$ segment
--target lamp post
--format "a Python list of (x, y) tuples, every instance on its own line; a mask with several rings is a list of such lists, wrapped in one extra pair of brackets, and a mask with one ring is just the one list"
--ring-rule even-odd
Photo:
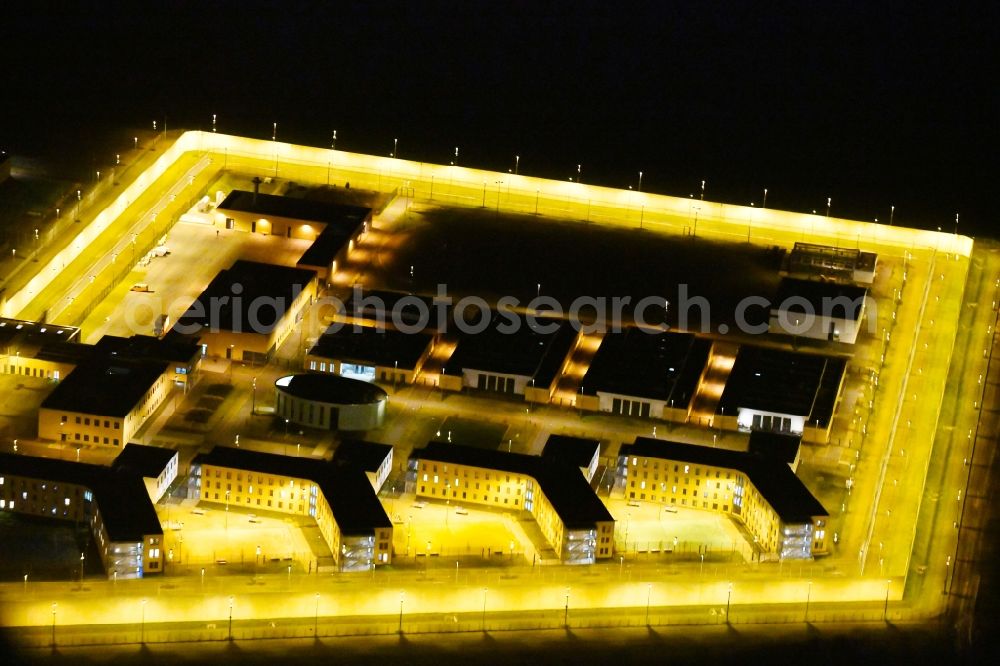
[(488, 588), (484, 586), (483, 591), (483, 601), (481, 621), (481, 630), (485, 632), (485, 618), (486, 612), (487, 598)]
[(400, 592), (399, 603), (399, 614), (398, 633), (403, 634), (403, 612), (405, 592)]
[(890, 215), (889, 226), (892, 226), (893, 224), (894, 209), (894, 205), (890, 205)]
[(398, 159), (398, 138), (394, 138), (394, 145), (393, 152), (391, 156), (392, 157)]
[(517, 175), (519, 170), (519, 155), (515, 155), (515, 165), (514, 174)]
[(141, 623), (140, 644), (144, 644), (144, 632), (145, 614), (145, 610), (147, 601), (144, 597), (141, 601)]
[(705, 189), (706, 181), (702, 179), (701, 183), (700, 200), (704, 200)]
[(807, 594), (805, 610), (804, 618), (804, 622), (808, 624), (809, 605), (810, 607), (811, 593), (812, 581), (810, 580), (807, 585)]
[(255, 415), (255, 406), (256, 384), (256, 377), (252, 377), (252, 400), (251, 415)]
[(231, 641), (233, 640), (232, 633), (232, 627), (233, 605), (234, 597), (229, 595), (228, 600), (229, 604), (228, 629), (228, 640)]
[(81, 583), (83, 582), (84, 574), (85, 553), (81, 552), (80, 559), (80, 579)]
[(570, 593), (570, 589), (571, 588), (567, 587), (565, 593), (564, 618), (564, 627), (568, 629), (568, 614)]
[(578, 183), (582, 183), (582, 176), (581, 171), (582, 165), (578, 163), (577, 168), (577, 175), (578, 173), (577, 181)]
[(643, 173), (644, 172), (640, 171), (638, 173), (638, 183), (637, 192), (641, 192)]
[(649, 616), (651, 595), (652, 583), (647, 584), (647, 595), (646, 604), (645, 623), (648, 628), (649, 624)]
[(212, 132), (216, 134), (216, 121), (217, 117), (216, 114), (212, 114)]
[(883, 615), (883, 622), (887, 622), (887, 611), (890, 593), (891, 579), (886, 579), (886, 590), (884, 606)]
[(832, 199), (831, 197), (828, 197), (827, 201), (826, 212), (826, 217), (829, 218)]
[(732, 594), (733, 586), (732, 582), (729, 582), (728, 585), (727, 599), (726, 614), (726, 623), (730, 625), (730, 616), (731, 598)]
[(228, 514), (229, 506), (230, 492), (228, 489), (225, 494), (226, 499), (225, 512), (225, 517), (224, 528), (227, 532), (228, 528)]
[(319, 607), (320, 595), (317, 591), (315, 594), (315, 601), (314, 624), (314, 637), (318, 637), (318, 617)]
[(56, 621), (57, 605), (54, 601), (51, 605), (52, 622), (51, 641), (51, 646), (55, 648), (56, 642)]
[(764, 187), (763, 194), (762, 208), (766, 208), (766, 200), (768, 189)]

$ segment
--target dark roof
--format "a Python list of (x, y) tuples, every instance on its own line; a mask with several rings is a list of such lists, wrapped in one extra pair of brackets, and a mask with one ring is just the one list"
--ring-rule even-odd
[(247, 449), (217, 446), (208, 453), (199, 454), (192, 460), (192, 466), (210, 465), (285, 476), (308, 480), (317, 484), (327, 501), (342, 533), (347, 535), (370, 534), (377, 528), (391, 527), (391, 523), (366, 476), (361, 468), (312, 458), (293, 457), (253, 451)]
[(7, 318), (0, 318), (0, 345), (41, 344), (58, 341), (79, 342), (79, 328), (66, 326), (56, 325), (49, 323)]
[[(329, 267), (338, 254), (355, 234), (356, 228), (352, 230), (345, 229), (331, 225), (325, 228), (297, 261), (297, 265), (302, 266)], [(357, 227), (363, 222), (358, 221)]]
[(288, 394), (302, 399), (335, 404), (368, 404), (387, 399), (387, 393), (379, 387), (369, 382), (330, 374), (307, 374), (289, 375), (278, 379), (275, 384), (278, 389)]
[(335, 359), (361, 365), (388, 367), (396, 367), (412, 371), (431, 343), (434, 336), (430, 333), (405, 333), (390, 329), (380, 329), (374, 327), (335, 323), (319, 338), (309, 354), (315, 356)]
[(243, 260), (237, 260), (230, 268), (221, 270), (181, 317), (172, 329), (187, 333), (197, 333), (200, 327), (215, 330), (269, 334), (285, 314), (294, 300), (316, 276), (315, 271)]
[(792, 313), (803, 313), (818, 316), (828, 316), (848, 320), (858, 320), (868, 291), (864, 287), (828, 282), (790, 278), (783, 278), (779, 284), (776, 296), (772, 304), (771, 310), (782, 310)]
[(565, 435), (551, 434), (548, 438), (542, 452), (543, 457), (560, 459), (570, 463), (577, 467), (584, 468), (589, 466), (595, 454), (600, 449), (600, 440), (590, 439)]
[(774, 458), (788, 464), (793, 463), (798, 455), (802, 439), (801, 435), (796, 435), (762, 431), (752, 431), (749, 438), (748, 447), (748, 452), (760, 456)]
[(201, 348), (196, 342), (183, 338), (175, 338), (161, 339), (156, 337), (143, 335), (134, 335), (128, 338), (117, 336), (104, 335), (94, 346), (97, 353), (110, 357), (114, 357), (167, 362), (172, 363), (189, 363), (201, 353)]
[(534, 328), (525, 320), (510, 333), (500, 329), (510, 321), (498, 313), (493, 313), (486, 329), (478, 333), (461, 333), (456, 348), (442, 370), (445, 374), (460, 375), (466, 368), (488, 372), (531, 377), (541, 387), (549, 387), (571, 350), (577, 332), (569, 322), (547, 318), (537, 318), (538, 327)]
[(152, 336), (136, 335), (128, 338), (105, 335), (94, 345), (79, 343), (55, 342), (46, 344), (35, 353), (36, 358), (53, 361), (77, 364), (87, 361), (101, 361), (112, 362), (116, 360), (147, 361), (169, 363), (189, 363), (200, 354), (200, 346), (195, 342), (185, 338), (160, 339)]
[(687, 333), (662, 332), (654, 333), (634, 327), (606, 334), (590, 365), (581, 385), (582, 392), (591, 395), (602, 392), (673, 402), (676, 408), (686, 407), (694, 396), (698, 382), (707, 361), (712, 342)]
[(112, 463), (112, 468), (128, 470), (143, 477), (158, 477), (174, 457), (178, 455), (176, 450), (144, 445), (128, 443)]
[(746, 475), (762, 496), (786, 524), (807, 522), (816, 516), (830, 515), (785, 462), (774, 458), (758, 456), (750, 453), (674, 442), (664, 440), (640, 437), (632, 444), (624, 444), (620, 449), (619, 456), (642, 456), (694, 464), (700, 464), (736, 470)]
[(157, 515), (141, 477), (127, 469), (15, 454), (0, 453), (0, 472), (49, 482), (78, 484), (90, 490), (101, 515), (110, 540), (115, 542), (140, 541), (147, 535), (162, 535), (162, 529)]
[(318, 222), (342, 228), (357, 228), (371, 212), (371, 208), (329, 203), (315, 200), (268, 194), (255, 194), (250, 191), (232, 190), (217, 209), (259, 214), (263, 216), (276, 216), (305, 221)]
[(375, 472), (392, 452), (393, 448), (391, 445), (369, 442), (361, 440), (344, 439), (337, 447), (334, 453), (333, 462), (357, 467), (367, 472)]
[(116, 417), (124, 417), (131, 411), (169, 366), (165, 363), (148, 361), (138, 362), (125, 359), (114, 361), (97, 359), (83, 362), (71, 371), (42, 402), (41, 407), (48, 409)]
[(423, 459), (446, 463), (461, 464), (525, 475), (534, 478), (567, 528), (588, 528), (599, 522), (613, 522), (613, 518), (576, 466), (557, 458), (550, 458), (471, 447), (432, 441), (423, 448), (414, 449), (410, 458)]
[[(740, 407), (780, 414), (804, 416), (810, 420), (819, 419), (823, 421), (830, 417), (846, 364), (845, 359), (744, 345), (738, 352), (717, 408), (717, 413), (727, 412), (734, 416)], [(821, 406), (817, 398), (821, 386), (829, 387), (831, 383), (836, 384), (832, 401), (826, 399)]]

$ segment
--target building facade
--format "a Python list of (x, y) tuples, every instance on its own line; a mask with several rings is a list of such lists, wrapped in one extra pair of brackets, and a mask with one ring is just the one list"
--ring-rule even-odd
[(629, 500), (713, 512), (728, 516), (743, 525), (752, 537), (755, 547), (762, 555), (785, 559), (806, 559), (829, 552), (826, 530), (827, 512), (795, 476), (786, 463), (776, 459), (764, 459), (750, 454), (639, 437), (634, 444), (625, 444), (620, 448), (615, 487)]
[(282, 513), (309, 516), (315, 519), (320, 532), (330, 549), (338, 568), (343, 571), (364, 570), (391, 563), (392, 526), (367, 480), (360, 470), (339, 468), (326, 461), (280, 456), (217, 446), (211, 453), (198, 455), (191, 464), (191, 480), (200, 501), (249, 509), (261, 509)]
[(407, 490), (424, 499), (479, 505), (512, 512), (527, 511), (535, 520), (548, 543), (562, 562), (586, 564), (611, 557), (613, 549), (614, 520), (573, 465), (535, 457), (432, 442), (424, 448), (414, 450), (408, 465)]

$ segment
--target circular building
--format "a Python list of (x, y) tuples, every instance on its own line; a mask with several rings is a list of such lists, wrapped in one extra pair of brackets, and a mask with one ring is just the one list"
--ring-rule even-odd
[(385, 391), (371, 383), (335, 375), (317, 374), (299, 374), (281, 377), (275, 382), (276, 394), (275, 416), (295, 424), (312, 428), (335, 430), (368, 430), (381, 426), (384, 420), (387, 395)]

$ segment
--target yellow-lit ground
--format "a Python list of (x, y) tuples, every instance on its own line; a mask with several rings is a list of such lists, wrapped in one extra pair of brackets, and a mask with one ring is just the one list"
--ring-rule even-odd
[[(871, 339), (861, 345), (853, 364), (878, 373), (861, 401), (851, 441), (806, 451), (805, 472), (828, 465), (852, 478), (853, 486), (843, 508), (830, 506), (841, 540), (831, 557), (821, 562), (778, 569), (764, 565), (701, 568), (699, 563), (642, 566), (634, 561), (625, 581), (618, 563), (593, 567), (511, 567), (507, 580), (487, 569), (429, 574), (420, 582), (399, 571), (376, 571), (371, 577), (278, 575), (250, 589), (235, 577), (187, 575), (172, 580), (169, 592), (161, 589), (164, 578), (116, 584), (88, 580), (86, 591), (73, 591), (64, 583), (1, 586), (4, 625), (51, 624), (53, 602), (58, 603), (58, 623), (114, 623), (132, 619), (144, 596), (148, 622), (191, 620), (218, 622), (227, 615), (231, 595), (236, 619), (342, 614), (449, 613), (501, 608), (514, 611), (654, 605), (747, 606), (764, 603), (837, 604), (842, 620), (869, 619), (874, 604), (907, 596), (905, 605), (894, 604), (890, 617), (927, 618), (940, 612), (956, 535), (954, 525), (964, 498), (964, 462), (982, 403), (974, 378), (982, 374), (994, 333), (996, 259), (970, 261), (971, 241), (965, 237), (767, 210), (761, 210), (435, 165), (426, 165), (220, 136), (188, 135), (186, 150), (207, 150), (210, 161), (195, 178), (210, 180), (221, 168), (306, 182), (336, 182), (385, 191), (402, 186), (424, 205), (472, 206), (646, 229), (667, 234), (785, 246), (801, 240), (878, 251), (892, 271), (878, 305)], [(530, 543), (515, 522), (490, 514), (456, 515), (454, 507), (427, 504), (424, 508), (387, 507), (395, 522), (394, 551), (416, 556), (440, 544), (439, 557), (486, 548), (510, 550), (510, 541)], [(50, 309), (57, 322), (81, 316), (61, 304), (84, 293), (89, 278), (129, 246), (121, 233), (94, 242), (19, 314), (30, 317)], [(149, 211), (174, 187), (186, 187), (184, 179), (204, 154), (188, 152), (134, 204)], [(624, 507), (631, 545), (641, 534), (655, 536), (689, 518), (681, 513), (651, 517), (627, 505), (612, 511), (621, 522)], [(236, 543), (225, 538), (229, 530), (239, 530), (239, 543), (256, 547), (261, 525), (223, 526), (220, 540), (217, 508), (207, 515), (204, 531), (236, 557)], [(411, 393), (396, 400), (406, 410), (447, 412), (463, 401), (444, 402)], [(540, 430), (545, 423), (583, 428), (575, 413), (517, 416)], [(691, 512), (689, 528), (706, 540), (723, 527), (710, 514)], [(288, 552), (311, 550), (274, 526), (270, 538), (277, 553), (284, 538)], [(211, 548), (190, 549), (186, 538), (182, 557), (209, 557)], [(410, 201), (399, 199), (386, 215), (406, 215)], [(125, 214), (115, 228), (127, 233), (134, 218)], [(962, 370), (945, 391), (952, 362)], [(481, 186), (498, 178), (505, 180), (501, 188)], [(346, 285), (357, 278), (357, 272), (345, 271)], [(880, 343), (889, 332), (883, 355)]]
[(227, 511), (225, 505), (213, 502), (196, 503), (187, 500), (182, 504), (160, 504), (157, 508), (164, 530), (167, 572), (182, 567), (229, 567), (247, 571), (251, 565), (263, 571), (294, 564), (296, 571), (307, 570), (322, 557), (325, 564), (331, 565), (329, 548), (319, 535), (312, 518), (297, 516), (288, 516), (271, 512), (262, 512), (231, 505)]

